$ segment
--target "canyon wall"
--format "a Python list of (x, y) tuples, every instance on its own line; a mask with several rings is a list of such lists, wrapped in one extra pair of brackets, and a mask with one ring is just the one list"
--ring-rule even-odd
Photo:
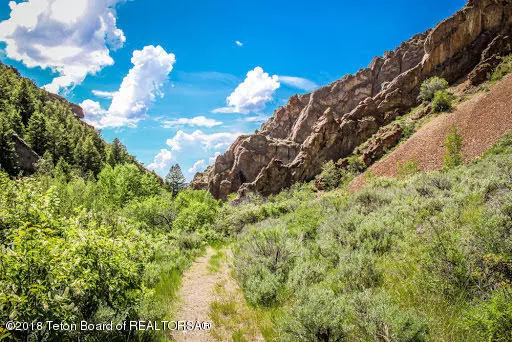
[(241, 197), (249, 192), (258, 192), (264, 195), (274, 194), (298, 181), (309, 181), (319, 173), (324, 162), (344, 158), (381, 128), (419, 104), (418, 96), (421, 83), (431, 76), (442, 76), (451, 83), (466, 79), (473, 83), (482, 82), (486, 75), (499, 61), (499, 56), (511, 53), (512, 17), (512, 0), (469, 0), (465, 7), (427, 32), (414, 36), (394, 50), (374, 59), (368, 67), (308, 94), (292, 96), (286, 105), (278, 109), (256, 134), (240, 136), (224, 154), (217, 157), (215, 164), (202, 173), (198, 173), (191, 184), (192, 189), (207, 189), (217, 198), (225, 199), (230, 193), (238, 192)]

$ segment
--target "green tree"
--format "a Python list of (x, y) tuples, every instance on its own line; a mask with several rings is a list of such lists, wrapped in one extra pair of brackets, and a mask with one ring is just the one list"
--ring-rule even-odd
[(115, 138), (113, 142), (109, 146), (107, 154), (107, 163), (113, 167), (119, 164), (124, 164), (130, 162), (130, 157), (131, 157), (127, 151), (127, 148), (122, 144), (118, 138)]
[(175, 196), (186, 187), (186, 180), (179, 164), (175, 164), (171, 166), (171, 167), (165, 179), (165, 183), (170, 192)]
[(17, 174), (19, 170), (18, 165), (18, 157), (14, 147), (14, 144), (12, 138), (13, 132), (8, 123), (5, 117), (0, 116), (0, 169), (2, 169), (12, 176)]
[(29, 119), (32, 115), (40, 106), (40, 102), (37, 98), (37, 89), (33, 83), (29, 79), (22, 78), (19, 82), (16, 88), (15, 93), (15, 105), (19, 110), (22, 120), (25, 125), (27, 124)]
[(74, 155), (76, 165), (84, 172), (91, 171), (96, 175), (101, 171), (103, 165), (101, 156), (96, 147), (91, 136), (87, 136), (83, 142), (79, 141), (75, 148)]
[(40, 155), (43, 155), (47, 149), (48, 145), (48, 140), (47, 124), (45, 116), (39, 112), (35, 112), (30, 118), (28, 122), (27, 132), (25, 137), (26, 142), (31, 146), (34, 151)]
[(452, 125), (450, 129), (450, 134), (446, 137), (445, 141), (445, 145), (444, 164), (445, 169), (450, 169), (457, 166), (461, 165), (463, 161), (461, 154), (462, 149), (463, 145), (463, 137), (458, 130), (455, 125)]

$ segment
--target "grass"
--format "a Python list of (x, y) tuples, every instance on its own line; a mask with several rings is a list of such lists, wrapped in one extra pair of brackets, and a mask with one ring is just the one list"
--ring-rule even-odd
[(212, 273), (216, 273), (220, 272), (223, 263), (226, 259), (226, 255), (225, 251), (221, 249), (217, 249), (214, 255), (211, 256), (208, 262), (208, 270)]
[(214, 293), (217, 299), (210, 304), (210, 315), (215, 329), (212, 330), (212, 334), (215, 339), (219, 341), (225, 341), (230, 339), (234, 341), (251, 341), (261, 334), (258, 325), (258, 319), (254, 312), (248, 307), (239, 289), (230, 285), (226, 279), (215, 285)]

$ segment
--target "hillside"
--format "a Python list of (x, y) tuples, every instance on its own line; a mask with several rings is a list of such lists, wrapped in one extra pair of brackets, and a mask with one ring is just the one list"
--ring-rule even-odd
[[(464, 138), (462, 156), (468, 161), (479, 157), (501, 138), (505, 133), (512, 130), (512, 78), (510, 75), (491, 88), (489, 92), (478, 93), (468, 101), (462, 103), (451, 112), (434, 118), (423, 126), (422, 128), (384, 158), (375, 163), (369, 170), (372, 174), (381, 177), (396, 177), (398, 172), (398, 166), (411, 161), (418, 163), (420, 169), (427, 172), (441, 169), (443, 165), (443, 158), (445, 151), (445, 139), (448, 134), (452, 125), (457, 127)], [(363, 174), (351, 183), (351, 189), (360, 189), (365, 182)]]
[(499, 62), (499, 57), (511, 52), (512, 3), (508, 1), (488, 0), (472, 0), (462, 9), (427, 32), (415, 36), (394, 50), (374, 59), (369, 67), (309, 94), (292, 97), (286, 106), (279, 108), (270, 120), (262, 126), (260, 131), (253, 135), (239, 137), (226, 153), (218, 157), (214, 165), (201, 174), (197, 174), (192, 183), (193, 189), (207, 189), (217, 198), (224, 198), (231, 193), (238, 191), (240, 195), (255, 191), (266, 195), (276, 193), (298, 181), (309, 181), (321, 172), (323, 163), (348, 156), (381, 128), (419, 104), (418, 96), (421, 83), (432, 76), (441, 76), (452, 84), (466, 79), (473, 85), (478, 84)]
[(21, 76), (15, 68), (0, 64), (0, 167), (12, 176), (20, 174), (29, 175), (36, 171), (36, 164), (43, 158), (48, 163), (67, 169), (74, 169), (83, 175), (90, 173), (97, 175), (106, 164), (113, 166), (118, 164), (129, 163), (135, 164), (141, 171), (148, 172), (135, 159), (117, 139), (111, 144), (106, 143), (97, 131), (79, 119), (85, 116), (80, 106), (71, 103), (59, 96), (38, 88), (31, 80)]

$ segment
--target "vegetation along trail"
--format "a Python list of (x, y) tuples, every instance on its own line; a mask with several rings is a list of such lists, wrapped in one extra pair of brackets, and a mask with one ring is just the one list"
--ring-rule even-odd
[[(178, 309), (174, 317), (175, 321), (212, 322), (212, 330), (173, 331), (172, 338), (176, 341), (218, 341), (231, 340), (234, 335), (245, 333), (238, 325), (234, 315), (242, 314), (241, 310), (235, 310), (231, 313), (221, 310), (232, 303), (225, 303), (233, 299), (244, 312), (248, 310), (243, 297), (234, 279), (230, 276), (231, 251), (222, 249), (216, 250), (209, 247), (204, 255), (200, 256), (183, 275), (182, 286), (178, 294)], [(259, 336), (257, 329), (247, 329), (250, 334), (250, 340), (262, 340)], [(226, 327), (227, 321), (235, 323)], [(219, 316), (224, 316), (222, 321)]]

